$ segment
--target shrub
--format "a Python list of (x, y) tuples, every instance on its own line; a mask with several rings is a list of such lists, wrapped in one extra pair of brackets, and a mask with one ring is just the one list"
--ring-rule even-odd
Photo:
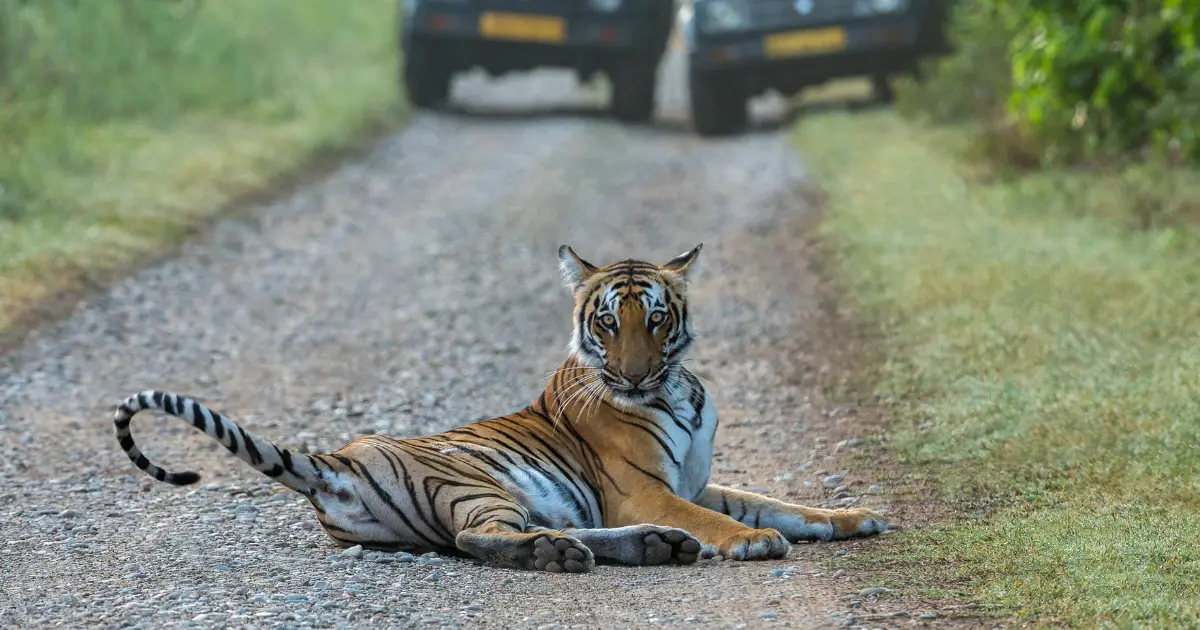
[(931, 63), (926, 85), (901, 87), (899, 105), (903, 114), (926, 116), (937, 122), (981, 122), (989, 152), (1007, 159), (1035, 157), (1038, 163), (1140, 157), (1148, 150), (1175, 163), (1190, 161), (1200, 156), (1200, 0), (962, 0), (952, 15), (949, 28), (958, 50), (954, 56)]

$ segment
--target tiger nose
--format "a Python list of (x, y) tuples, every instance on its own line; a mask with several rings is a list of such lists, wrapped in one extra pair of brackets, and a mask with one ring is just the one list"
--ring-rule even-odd
[(625, 377), (632, 385), (636, 386), (640, 384), (649, 376), (650, 372), (649, 368), (648, 368), (634, 372), (627, 371), (624, 375)]

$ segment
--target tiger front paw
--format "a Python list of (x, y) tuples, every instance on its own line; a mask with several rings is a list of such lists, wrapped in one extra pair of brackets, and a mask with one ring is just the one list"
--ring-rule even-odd
[(882, 515), (872, 510), (863, 508), (832, 510), (827, 514), (832, 528), (832, 540), (840, 540), (857, 537), (876, 535), (886, 530), (887, 524)]
[(774, 529), (747, 529), (728, 536), (713, 545), (711, 551), (714, 555), (720, 555), (733, 560), (760, 560), (782, 558), (788, 554), (790, 546), (785, 537), (778, 531)]
[(569, 536), (561, 535), (545, 534), (535, 538), (533, 542), (533, 556), (528, 560), (525, 568), (541, 570), (556, 573), (566, 572), (571, 573), (585, 573), (595, 568), (595, 561), (592, 551), (581, 542)]

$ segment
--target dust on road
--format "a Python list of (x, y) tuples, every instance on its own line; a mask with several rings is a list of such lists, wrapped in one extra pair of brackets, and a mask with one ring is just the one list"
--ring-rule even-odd
[[(458, 112), (419, 115), (402, 135), (384, 140), (368, 157), (239, 221), (225, 221), (174, 259), (145, 270), (82, 306), (61, 325), (42, 330), (0, 363), (0, 560), (4, 575), (0, 625), (6, 628), (433, 627), (490, 628), (541, 627), (826, 627), (848, 606), (838, 597), (859, 588), (850, 574), (834, 579), (822, 562), (864, 542), (796, 545), (789, 560), (769, 562), (702, 562), (689, 567), (603, 568), (584, 576), (516, 572), (438, 558), (399, 563), (391, 554), (342, 559), (302, 498), (270, 484), (180, 421), (139, 416), (134, 431), (152, 460), (204, 474), (200, 487), (176, 489), (153, 482), (133, 469), (112, 438), (111, 409), (126, 395), (151, 386), (195, 395), (271, 441), (330, 450), (365, 432), (414, 437), (520, 408), (532, 400), (566, 352), (572, 298), (559, 282), (555, 250), (565, 242), (596, 264), (634, 256), (662, 262), (703, 241), (702, 271), (691, 295), (700, 339), (690, 366), (712, 387), (722, 413), (714, 481), (765, 489), (776, 497), (815, 504), (825, 500), (820, 473), (843, 474), (855, 494), (872, 482), (870, 470), (844, 471), (830, 458), (833, 415), (812, 384), (822, 360), (807, 353), (813, 335), (821, 335), (816, 286), (800, 236), (813, 214), (800, 197), (801, 166), (784, 132), (764, 130), (726, 141), (703, 141), (687, 130), (679, 58), (671, 57), (664, 71), (659, 125), (628, 128), (582, 112), (602, 105), (602, 94), (575, 89), (571, 76), (543, 73), (496, 82), (470, 76), (457, 87)], [(861, 505), (886, 508), (886, 496), (868, 495)]]

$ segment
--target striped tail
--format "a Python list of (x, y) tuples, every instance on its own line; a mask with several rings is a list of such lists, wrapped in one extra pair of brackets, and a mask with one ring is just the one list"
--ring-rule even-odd
[(166, 392), (148, 390), (129, 397), (117, 408), (114, 419), (116, 436), (121, 447), (136, 466), (157, 480), (176, 485), (190, 485), (200, 480), (200, 474), (191, 471), (172, 473), (152, 463), (137, 447), (130, 430), (130, 424), (134, 415), (143, 410), (157, 410), (187, 421), (194, 427), (210, 436), (232, 453), (263, 474), (298, 492), (309, 494), (311, 485), (308, 479), (316, 479), (318, 473), (307, 455), (293, 456), (290, 452), (244, 430), (229, 419), (189, 398)]

